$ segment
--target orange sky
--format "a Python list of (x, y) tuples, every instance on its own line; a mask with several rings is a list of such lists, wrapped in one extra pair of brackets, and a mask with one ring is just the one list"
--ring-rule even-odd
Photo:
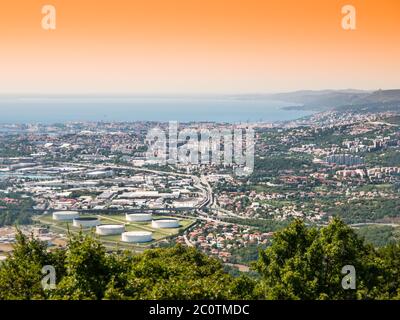
[[(400, 0), (154, 0), (0, 0), (0, 93), (231, 93), (287, 91), (302, 89), (347, 88), (362, 88), (367, 89), (400, 87)], [(41, 6), (51, 4), (57, 8), (57, 30), (47, 32), (41, 28)], [(351, 4), (357, 8), (357, 31), (346, 31), (341, 28), (341, 6)]]

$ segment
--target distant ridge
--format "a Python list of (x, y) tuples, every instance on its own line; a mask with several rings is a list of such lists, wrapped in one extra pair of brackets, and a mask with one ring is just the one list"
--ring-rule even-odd
[(349, 89), (345, 90), (333, 90), (311, 91), (299, 91), (287, 93), (280, 93), (269, 96), (274, 99), (290, 102), (297, 104), (302, 104), (304, 108), (308, 109), (319, 110), (329, 109), (338, 106), (350, 104), (353, 104), (354, 101), (358, 101), (369, 96), (372, 93), (368, 91), (354, 90)]
[(304, 109), (308, 110), (321, 111), (333, 109), (343, 110), (347, 108), (354, 109), (376, 107), (400, 110), (400, 89), (369, 91), (347, 89), (347, 90), (300, 91), (274, 94), (268, 96), (269, 98), (289, 102), (293, 102), (294, 106), (286, 108), (290, 109)]
[(400, 89), (394, 89), (390, 90), (378, 90), (373, 92), (365, 97), (362, 98), (356, 102), (360, 103), (383, 103), (400, 102)]

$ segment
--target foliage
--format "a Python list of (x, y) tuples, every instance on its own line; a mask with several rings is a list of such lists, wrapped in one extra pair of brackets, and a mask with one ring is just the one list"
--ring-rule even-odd
[(356, 230), (356, 233), (367, 242), (377, 247), (382, 247), (388, 244), (396, 243), (400, 241), (400, 228), (396, 228), (391, 226), (382, 225), (384, 226), (375, 225), (371, 225), (373, 226), (368, 226), (362, 227)]
[[(91, 235), (70, 235), (67, 251), (58, 249), (48, 253), (47, 245), (33, 238), (30, 239), (19, 232), (14, 253), (0, 267), (0, 299), (181, 299), (209, 299), (250, 298), (255, 284), (246, 277), (235, 278), (224, 272), (222, 265), (218, 260), (210, 258), (193, 248), (187, 248), (180, 246), (164, 249), (150, 249), (139, 255), (133, 255), (129, 252), (115, 253), (107, 253), (103, 245)], [(52, 265), (56, 268), (57, 285), (55, 290), (47, 291), (42, 290), (41, 281), (43, 277), (41, 270), (44, 265)]]
[[(382, 262), (386, 256), (380, 255), (372, 246), (364, 244), (352, 229), (338, 219), (334, 219), (327, 227), (319, 230), (315, 228), (308, 228), (298, 219), (285, 229), (275, 234), (273, 244), (262, 253), (255, 267), (262, 275), (262, 280), (259, 284), (257, 289), (260, 295), (264, 296), (268, 299), (354, 299), (393, 298), (395, 293), (382, 290), (387, 282), (385, 278), (387, 271), (383, 266)], [(354, 265), (356, 272), (356, 290), (344, 290), (340, 284), (344, 276), (341, 272), (345, 265)], [(394, 265), (392, 261), (387, 263), (395, 270), (394, 275), (398, 274), (399, 265)]]
[(349, 202), (333, 207), (328, 210), (328, 216), (333, 215), (337, 215), (347, 223), (354, 223), (373, 222), (380, 219), (387, 217), (391, 218), (400, 216), (400, 199), (374, 198), (376, 199), (359, 199)]
[[(28, 224), (32, 222), (31, 217), (32, 214), (30, 210), (32, 209), (33, 203), (32, 199), (28, 198), (23, 199), (17, 194), (7, 194), (7, 198), (15, 199), (16, 203), (6, 203), (1, 197), (0, 202), (0, 207), (3, 207), (0, 211), (0, 226), (17, 224), (18, 225)], [(6, 194), (1, 194), (2, 198)]]
[(47, 297), (41, 285), (41, 280), (44, 276), (41, 272), (43, 266), (48, 265), (53, 265), (59, 271), (60, 276), (64, 271), (63, 261), (64, 259), (63, 251), (59, 251), (55, 253), (49, 253), (46, 249), (48, 245), (34, 238), (29, 239), (18, 230), (16, 238), (17, 241), (14, 247), (13, 254), (0, 265), (0, 299), (43, 299)]
[[(49, 250), (46, 244), (18, 232), (14, 253), (0, 266), (0, 299), (256, 299), (400, 299), (400, 244), (394, 244), (378, 249), (363, 242), (352, 229), (338, 219), (334, 219), (327, 227), (321, 228), (309, 227), (299, 220), (294, 221), (284, 229), (275, 233), (272, 243), (269, 247), (260, 249), (258, 261), (252, 266), (259, 276), (251, 277), (242, 274), (235, 277), (226, 272), (220, 261), (206, 256), (195, 249), (178, 245), (171, 248), (148, 249), (138, 255), (127, 252), (107, 252), (106, 248), (90, 234), (71, 235), (66, 249)], [(41, 283), (43, 276), (41, 270), (44, 265), (53, 265), (56, 270), (57, 284), (54, 290), (43, 290)], [(344, 276), (341, 271), (344, 265), (354, 265), (356, 272), (356, 290), (344, 290), (341, 284)]]
[(235, 279), (224, 272), (221, 263), (215, 259), (209, 258), (195, 249), (178, 246), (168, 249), (159, 249), (147, 250), (142, 255), (115, 257), (118, 266), (123, 264), (124, 268), (116, 272), (106, 291), (106, 298), (131, 299), (218, 299), (243, 298), (252, 291), (251, 280)]

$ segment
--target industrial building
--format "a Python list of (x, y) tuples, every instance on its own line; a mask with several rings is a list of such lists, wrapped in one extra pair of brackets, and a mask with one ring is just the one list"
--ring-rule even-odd
[(57, 211), (53, 213), (53, 220), (64, 221), (73, 221), (73, 219), (79, 218), (79, 213), (75, 211)]
[(152, 227), (155, 228), (177, 228), (181, 225), (180, 224), (178, 219), (174, 219), (170, 218), (172, 219), (157, 219), (152, 221)]
[(152, 241), (152, 232), (142, 231), (129, 231), (131, 232), (126, 232), (122, 233), (121, 238), (122, 241), (124, 242), (137, 243), (148, 242)]
[(116, 224), (109, 224), (107, 225), (98, 225), (96, 228), (96, 234), (101, 235), (116, 235), (121, 234), (125, 231), (125, 227), (124, 225)]
[(100, 220), (98, 218), (94, 217), (81, 217), (73, 219), (73, 226), (76, 227), (81, 228), (79, 227), (85, 228), (94, 227), (99, 225), (100, 224)]
[(130, 222), (136, 222), (151, 221), (152, 219), (152, 214), (150, 213), (135, 213), (133, 214), (126, 214), (126, 220)]

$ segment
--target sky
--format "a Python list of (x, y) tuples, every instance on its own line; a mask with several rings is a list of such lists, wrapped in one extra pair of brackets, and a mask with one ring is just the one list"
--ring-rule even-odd
[[(289, 91), (305, 89), (387, 89), (400, 87), (400, 0), (145, 0), (0, 0), (0, 94), (149, 94), (262, 93)], [(351, 3), (356, 9), (356, 30), (344, 30), (341, 26), (341, 7)], [(56, 9), (56, 30), (44, 30), (41, 25), (42, 15), (41, 11), (44, 4), (54, 5)]]

